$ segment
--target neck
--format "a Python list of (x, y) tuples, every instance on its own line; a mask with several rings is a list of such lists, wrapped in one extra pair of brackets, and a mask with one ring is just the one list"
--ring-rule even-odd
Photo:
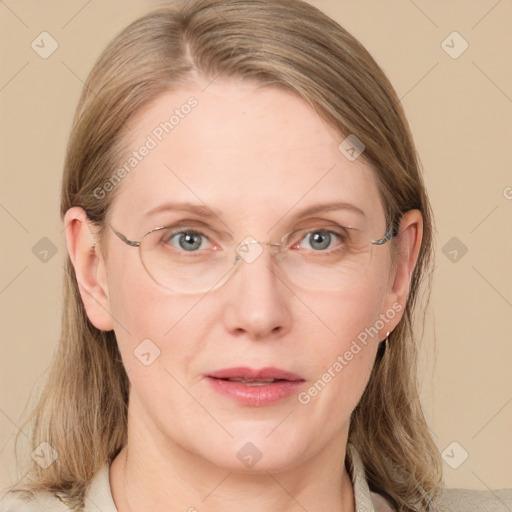
[(335, 512), (351, 512), (355, 510), (352, 484), (344, 464), (347, 435), (334, 439), (319, 453), (310, 459), (291, 464), (286, 468), (272, 468), (240, 473), (238, 468), (222, 468), (182, 447), (151, 428), (129, 414), (128, 431), (128, 442), (111, 464), (110, 473), (110, 482), (113, 498), (118, 512), (175, 511), (200, 512), (209, 511), (237, 512), (242, 509), (246, 512), (295, 512), (329, 510)]

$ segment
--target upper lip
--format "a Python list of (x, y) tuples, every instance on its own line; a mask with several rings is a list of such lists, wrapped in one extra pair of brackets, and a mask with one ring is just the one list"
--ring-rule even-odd
[(294, 381), (302, 381), (304, 380), (300, 375), (277, 368), (271, 367), (266, 367), (258, 369), (255, 369), (247, 367), (237, 367), (235, 368), (229, 368), (223, 369), (206, 374), (209, 377), (220, 379), (242, 379), (247, 380), (270, 379)]

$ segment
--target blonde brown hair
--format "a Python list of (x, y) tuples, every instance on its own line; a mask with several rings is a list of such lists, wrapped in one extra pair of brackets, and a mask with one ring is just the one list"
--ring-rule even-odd
[[(424, 510), (441, 486), (441, 467), (439, 453), (429, 433), (420, 404), (417, 387), (416, 362), (419, 337), (413, 319), (422, 282), (429, 283), (432, 248), (432, 216), (410, 131), (399, 101), (387, 77), (362, 45), (337, 23), (307, 3), (297, 0), (196, 0), (176, 3), (152, 12), (128, 26), (106, 48), (94, 66), (86, 82), (76, 112), (67, 149), (62, 188), (61, 215), (74, 205), (82, 206), (101, 232), (117, 189), (100, 198), (93, 192), (104, 185), (121, 161), (129, 121), (133, 114), (164, 92), (181, 87), (199, 75), (213, 81), (217, 76), (254, 81), (262, 85), (283, 87), (301, 96), (343, 137), (353, 133), (366, 145), (362, 157), (373, 165), (389, 226), (396, 223), (406, 210), (419, 209), (424, 219), (423, 239), (403, 319), (391, 335), (387, 352), (376, 360), (366, 391), (352, 415), (349, 438), (361, 454), (371, 489), (383, 494), (397, 510)], [(113, 332), (101, 332), (89, 322), (81, 300), (72, 263), (66, 259), (64, 306), (61, 341), (37, 405), (25, 424), (32, 426), (32, 449), (47, 441), (60, 457), (45, 470), (29, 458), (29, 474), (18, 488), (66, 492), (73, 504), (81, 502), (88, 482), (108, 460), (113, 460), (126, 441), (129, 384)]]

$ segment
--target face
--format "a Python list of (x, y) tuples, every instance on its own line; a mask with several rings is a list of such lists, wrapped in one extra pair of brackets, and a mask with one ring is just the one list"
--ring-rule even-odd
[[(109, 229), (101, 263), (105, 280), (105, 302), (131, 384), (130, 415), (170, 451), (182, 449), (220, 467), (241, 471), (250, 470), (249, 457), (262, 457), (251, 471), (290, 468), (344, 447), (351, 415), (367, 384), (378, 344), (400, 319), (402, 306), (394, 293), (390, 243), (374, 247), (365, 273), (343, 286), (325, 289), (289, 280), (279, 269), (273, 256), (275, 249), (262, 244), (263, 252), (251, 263), (242, 262), (223, 285), (208, 292), (177, 293), (159, 286), (146, 272), (136, 247), (127, 246)], [(118, 184), (110, 218), (111, 225), (130, 240), (140, 241), (147, 232), (159, 226), (188, 225), (207, 235), (199, 249), (220, 253), (249, 236), (259, 241), (274, 242), (298, 228), (349, 224), (377, 239), (387, 233), (384, 212), (372, 168), (360, 158), (351, 161), (337, 148), (343, 138), (315, 114), (302, 99), (283, 89), (217, 79), (206, 88), (191, 86), (161, 96), (131, 120), (128, 135), (130, 150), (121, 166), (128, 162), (129, 171)], [(353, 207), (307, 213), (312, 207), (341, 202)], [(310, 237), (294, 245), (294, 251), (312, 251), (315, 247)], [(192, 210), (157, 208), (168, 203), (198, 205)], [(180, 249), (180, 237), (173, 237), (173, 250)], [(177, 109), (172, 125), (164, 124)]]

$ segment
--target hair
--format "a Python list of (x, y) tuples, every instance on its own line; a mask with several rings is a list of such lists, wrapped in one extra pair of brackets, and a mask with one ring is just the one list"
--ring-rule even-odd
[[(349, 441), (355, 445), (365, 467), (370, 489), (385, 496), (396, 510), (424, 510), (442, 486), (440, 456), (427, 427), (418, 395), (417, 356), (420, 335), (416, 327), (420, 290), (425, 284), (427, 301), (430, 293), (433, 219), (412, 136), (397, 95), (381, 68), (353, 36), (316, 8), (300, 0), (195, 0), (165, 5), (133, 22), (111, 41), (96, 62), (85, 83), (74, 118), (65, 159), (60, 208), (62, 217), (71, 206), (81, 206), (102, 234), (117, 189), (100, 199), (93, 193), (106, 182), (120, 164), (132, 115), (167, 91), (177, 90), (201, 77), (212, 80), (218, 76), (288, 89), (302, 98), (343, 137), (353, 134), (366, 145), (361, 157), (373, 167), (388, 225), (396, 225), (403, 213), (416, 208), (423, 215), (423, 237), (403, 317), (391, 336), (384, 357), (377, 357), (367, 387), (350, 420)], [(126, 442), (129, 383), (113, 331), (103, 332), (91, 325), (82, 303), (73, 266), (68, 255), (64, 278), (64, 305), (61, 337), (40, 398), (24, 425), (31, 425), (31, 449), (46, 441), (58, 452), (58, 459), (45, 470), (27, 456), (28, 471), (19, 488), (32, 492), (43, 490), (66, 493), (71, 503), (81, 503), (90, 480), (106, 462), (113, 460)]]

